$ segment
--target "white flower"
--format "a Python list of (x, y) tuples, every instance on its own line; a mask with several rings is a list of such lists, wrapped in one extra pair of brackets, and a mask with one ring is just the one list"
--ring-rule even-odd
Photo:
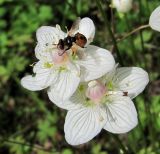
[(160, 32), (160, 6), (156, 8), (152, 13), (149, 20), (149, 24), (151, 28), (155, 30)]
[(122, 13), (126, 13), (126, 12), (130, 11), (130, 10), (132, 7), (132, 0), (112, 0), (112, 4), (114, 8), (115, 7), (116, 8), (118, 12)]
[(135, 127), (138, 122), (137, 117), (137, 113), (134, 105), (131, 99), (135, 97), (144, 90), (145, 86), (147, 85), (149, 81), (147, 72), (140, 68), (136, 67), (124, 67), (116, 69), (106, 75), (98, 80), (89, 81), (88, 85), (81, 84), (77, 90), (70, 99), (70, 100), (62, 104), (61, 107), (69, 110), (66, 117), (65, 122), (64, 130), (66, 139), (69, 144), (73, 145), (77, 145), (82, 144), (87, 142), (96, 136), (102, 129), (102, 128), (112, 133), (125, 133), (129, 131)]
[[(68, 50), (61, 56), (58, 54), (60, 50), (56, 47), (60, 39), (64, 39), (67, 35), (62, 31), (59, 26), (53, 27), (47, 26), (43, 26), (38, 29), (36, 34), (38, 42), (35, 50), (35, 54), (38, 60), (39, 60), (33, 68), (34, 76), (30, 75), (26, 76), (21, 80), (21, 84), (27, 89), (34, 91), (41, 90), (49, 87), (48, 92), (49, 98), (54, 102), (59, 102), (63, 101), (67, 99), (74, 93), (78, 86), (80, 81), (87, 81), (95, 79), (103, 75), (114, 67), (115, 62), (113, 57), (110, 52), (104, 49), (95, 46), (89, 45), (81, 51), (74, 56), (70, 50)], [(86, 37), (88, 42), (91, 42), (90, 38), (94, 37), (95, 29), (92, 20), (88, 18), (82, 19), (83, 23), (80, 20), (79, 32), (83, 33)], [(85, 32), (85, 26), (87, 30)], [(86, 25), (84, 21), (88, 24)]]

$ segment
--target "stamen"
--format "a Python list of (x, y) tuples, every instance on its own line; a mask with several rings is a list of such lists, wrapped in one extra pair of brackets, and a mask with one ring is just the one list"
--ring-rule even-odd
[(46, 62), (45, 64), (44, 62), (44, 67), (47, 68), (51, 68), (53, 65), (53, 63)]
[(31, 64), (28, 66), (34, 67), (34, 65), (38, 62), (35, 62)]
[(105, 94), (108, 95), (115, 95), (128, 96), (128, 92), (126, 91), (109, 91)]

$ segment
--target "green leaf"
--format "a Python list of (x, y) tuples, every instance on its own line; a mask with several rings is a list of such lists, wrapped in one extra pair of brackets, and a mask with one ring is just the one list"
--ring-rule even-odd
[(6, 67), (5, 67), (2, 65), (0, 65), (0, 76), (2, 76), (7, 75), (7, 71)]
[(62, 154), (73, 154), (72, 150), (70, 149), (66, 149), (62, 151)]

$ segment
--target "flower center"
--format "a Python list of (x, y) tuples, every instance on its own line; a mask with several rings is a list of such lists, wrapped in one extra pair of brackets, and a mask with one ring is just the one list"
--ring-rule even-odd
[(91, 100), (96, 103), (99, 103), (101, 100), (105, 95), (107, 91), (107, 89), (105, 85), (98, 81), (94, 80), (88, 83), (88, 87), (86, 91), (86, 96)]
[(52, 58), (52, 59), (54, 63), (54, 64), (58, 65), (62, 65), (66, 63), (68, 61), (68, 57), (66, 53), (62, 54), (64, 55), (59, 55), (58, 52), (54, 52)]

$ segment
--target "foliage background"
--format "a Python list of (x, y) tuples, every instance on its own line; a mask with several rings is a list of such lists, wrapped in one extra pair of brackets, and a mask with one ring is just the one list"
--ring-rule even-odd
[[(36, 44), (36, 39), (35, 34), (38, 27), (45, 25), (55, 26), (57, 23), (61, 25), (63, 30), (66, 31), (65, 26), (70, 27), (77, 16), (83, 17), (87, 16), (93, 19), (96, 26), (96, 36), (93, 43), (109, 50), (113, 53), (118, 62), (119, 60), (116, 56), (111, 39), (104, 23), (104, 19), (97, 6), (96, 1), (87, 0), (0, 0), (0, 153), (11, 154), (47, 154), (51, 153), (56, 154), (83, 154), (87, 153), (98, 154), (113, 154), (124, 153), (123, 146), (129, 154), (156, 154), (160, 153), (160, 76), (160, 64), (160, 33), (154, 31), (149, 28), (137, 33), (118, 43), (118, 46), (125, 66), (139, 66), (145, 69), (149, 72), (150, 82), (144, 93), (137, 97), (134, 101), (139, 114), (139, 125), (128, 134), (120, 135), (113, 135), (103, 130), (98, 136), (88, 143), (80, 146), (74, 147), (67, 144), (64, 138), (63, 128), (66, 111), (62, 110), (54, 105), (50, 102), (45, 91), (36, 92), (32, 92), (25, 89), (20, 85), (20, 79), (27, 73), (32, 73), (32, 67), (29, 65), (36, 61), (34, 54), (34, 48)], [(125, 15), (120, 14), (115, 10), (111, 10), (109, 6), (110, 0), (102, 0), (104, 10), (112, 26), (116, 38), (123, 36), (128, 32), (142, 25), (147, 24), (151, 11), (159, 5), (159, 0), (134, 0), (134, 5), (132, 10)]]

